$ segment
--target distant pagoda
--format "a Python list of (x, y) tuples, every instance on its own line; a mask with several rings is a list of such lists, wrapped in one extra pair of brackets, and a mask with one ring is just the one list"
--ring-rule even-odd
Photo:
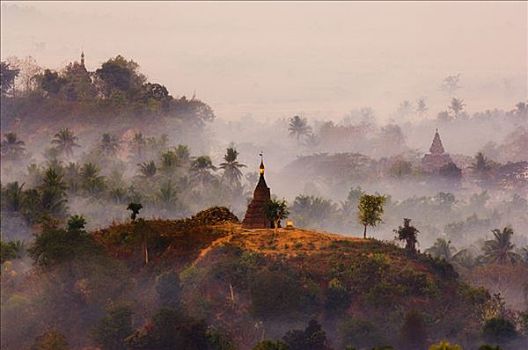
[(436, 130), (433, 141), (428, 154), (425, 154), (422, 160), (422, 169), (427, 172), (432, 173), (437, 173), (443, 167), (451, 163), (452, 163), (451, 157), (446, 153), (441, 140), (437, 128)]
[(263, 163), (262, 154), (261, 155), (261, 162), (259, 170), (260, 174), (260, 178), (254, 191), (253, 197), (247, 209), (244, 219), (241, 227), (254, 229), (257, 228), (270, 228), (271, 226), (265, 212), (265, 205), (271, 200), (270, 189), (267, 185), (264, 176), (264, 172), (265, 168)]

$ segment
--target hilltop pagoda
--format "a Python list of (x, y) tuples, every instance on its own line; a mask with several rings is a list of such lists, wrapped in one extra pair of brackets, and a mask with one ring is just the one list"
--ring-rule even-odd
[(271, 228), (270, 221), (267, 217), (265, 211), (265, 205), (271, 200), (270, 189), (267, 185), (264, 176), (264, 172), (265, 168), (263, 163), (262, 154), (261, 157), (261, 163), (259, 169), (260, 176), (251, 201), (247, 209), (244, 219), (241, 227), (254, 229), (257, 228)]
[(450, 155), (446, 153), (441, 140), (437, 128), (429, 151), (431, 152), (423, 156), (422, 163), (422, 169), (427, 172), (432, 173), (438, 173), (441, 168), (453, 162), (452, 161)]

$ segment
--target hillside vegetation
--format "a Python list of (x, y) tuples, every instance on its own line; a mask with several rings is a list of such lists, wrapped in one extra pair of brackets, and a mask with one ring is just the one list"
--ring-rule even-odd
[[(459, 281), (457, 274), (449, 264), (419, 253), (411, 254), (392, 244), (370, 239), (360, 239), (301, 229), (245, 229), (226, 208), (214, 208), (183, 220), (138, 220), (128, 223), (115, 224), (92, 233), (85, 232), (77, 221), (69, 220), (67, 229), (46, 227), (30, 250), (36, 265), (32, 269), (24, 259), (4, 262), (2, 274), (2, 316), (12, 318), (9, 329), (2, 332), (2, 349), (26, 348), (33, 343), (35, 335), (64, 334), (68, 344), (75, 349), (97, 345), (104, 349), (251, 349), (262, 339), (281, 339), (290, 329), (304, 329), (310, 320), (316, 320), (327, 334), (327, 348), (342, 349), (348, 346), (359, 348), (390, 345), (400, 348), (421, 348), (445, 338), (469, 346), (481, 341), (483, 314), (492, 306), (490, 296), (485, 290), (472, 288)], [(61, 237), (59, 243), (54, 242), (54, 235)], [(61, 249), (74, 254), (62, 254)], [(144, 260), (148, 250), (148, 263)]]

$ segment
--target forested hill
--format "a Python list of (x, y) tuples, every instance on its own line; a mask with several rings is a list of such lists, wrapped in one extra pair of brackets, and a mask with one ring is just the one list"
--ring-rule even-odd
[[(2, 277), (3, 296), (2, 300), (3, 316), (11, 319), (9, 332), (2, 332), (2, 349), (21, 349), (39, 341), (33, 338), (38, 334), (64, 340), (74, 349), (98, 345), (104, 349), (251, 349), (264, 339), (272, 340), (275, 345), (297, 350), (296, 344), (305, 344), (312, 331), (318, 334), (319, 349), (368, 348), (389, 345), (404, 349), (425, 349), (428, 345), (444, 339), (472, 347), (483, 341), (483, 327), (494, 306), (493, 300), (485, 290), (472, 288), (459, 281), (457, 274), (448, 263), (377, 240), (352, 238), (300, 229), (277, 229), (247, 230), (242, 228), (235, 217), (226, 210), (217, 208), (200, 213), (192, 218), (174, 221), (138, 219), (128, 223), (116, 224), (92, 233), (84, 231), (84, 220), (73, 216), (65, 229), (48, 223), (29, 250), (34, 266), (20, 259), (4, 262)], [(267, 342), (258, 349), (275, 349)]]
[(2, 130), (32, 132), (37, 127), (47, 126), (59, 122), (71, 127), (80, 124), (105, 125), (127, 122), (129, 127), (141, 122), (158, 120), (165, 117), (177, 120), (186, 126), (199, 127), (214, 118), (214, 113), (210, 106), (194, 97), (188, 98), (177, 93), (173, 96), (163, 84), (148, 81), (147, 77), (141, 73), (137, 63), (119, 55), (102, 63), (100, 67), (93, 71), (88, 71), (84, 62), (84, 57), (78, 62), (73, 62), (57, 71), (40, 67), (31, 57), (23, 60), (14, 58), (9, 62), (2, 62), (1, 102)]

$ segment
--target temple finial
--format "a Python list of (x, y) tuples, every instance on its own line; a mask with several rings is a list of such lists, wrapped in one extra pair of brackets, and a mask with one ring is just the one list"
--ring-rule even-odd
[(259, 155), (261, 159), (261, 163), (259, 169), (260, 174), (262, 175), (264, 174), (265, 166), (264, 168), (263, 157), (263, 153), (262, 150), (259, 154)]

